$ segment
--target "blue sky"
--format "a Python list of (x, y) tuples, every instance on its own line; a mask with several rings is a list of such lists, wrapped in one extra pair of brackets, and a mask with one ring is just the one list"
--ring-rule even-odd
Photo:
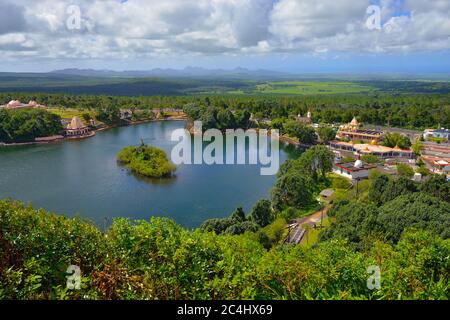
[[(21, 0), (2, 0), (0, 4), (0, 53), (3, 62), (0, 66), (0, 71), (47, 71), (64, 68), (83, 68), (125, 70), (140, 70), (156, 68), (172, 68), (179, 69), (189, 66), (230, 69), (238, 67), (275, 70), (298, 73), (450, 73), (450, 1), (444, 0), (339, 0), (173, 0), (169, 1), (143, 0), (43, 0), (39, 1)], [(377, 5), (378, 12), (367, 10), (372, 5)]]

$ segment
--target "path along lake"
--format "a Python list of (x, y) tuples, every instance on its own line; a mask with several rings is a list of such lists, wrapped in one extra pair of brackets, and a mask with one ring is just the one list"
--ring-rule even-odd
[[(172, 148), (177, 142), (171, 142), (172, 131), (185, 126), (184, 121), (165, 121), (115, 128), (97, 133), (94, 137), (85, 140), (67, 141), (54, 144), (0, 147), (0, 199), (9, 198), (30, 202), (36, 208), (43, 208), (52, 212), (69, 216), (77, 215), (92, 220), (100, 226), (108, 225), (114, 217), (123, 217), (148, 220), (152, 216), (162, 216), (171, 218), (183, 226), (190, 228), (199, 226), (205, 219), (226, 217), (238, 207), (242, 206), (247, 213), (256, 201), (262, 198), (269, 198), (270, 191), (275, 181), (276, 176), (260, 176), (260, 165), (178, 165), (175, 178), (166, 180), (153, 180), (143, 179), (131, 174), (117, 163), (115, 154), (125, 146), (138, 145), (141, 138), (147, 144), (162, 148), (170, 156)], [(289, 158), (297, 157), (300, 151), (291, 146), (284, 146), (280, 142), (280, 163)], [(250, 148), (246, 145), (246, 152), (256, 152)]]

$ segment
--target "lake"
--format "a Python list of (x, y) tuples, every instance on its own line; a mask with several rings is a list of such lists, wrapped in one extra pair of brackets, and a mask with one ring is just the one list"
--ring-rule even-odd
[[(175, 178), (166, 180), (151, 180), (137, 177), (118, 165), (116, 159), (117, 152), (126, 146), (139, 144), (141, 138), (147, 144), (161, 148), (166, 151), (169, 157), (172, 147), (177, 143), (170, 140), (172, 131), (185, 126), (184, 121), (165, 121), (115, 128), (97, 133), (95, 137), (83, 140), (61, 142), (54, 144), (5, 147), (0, 147), (0, 199), (9, 198), (30, 202), (36, 208), (43, 208), (52, 212), (69, 216), (77, 215), (92, 220), (100, 226), (108, 225), (113, 217), (123, 217), (148, 220), (152, 216), (160, 216), (169, 217), (186, 228), (198, 227), (205, 220), (211, 218), (219, 218), (227, 216), (240, 206), (248, 213), (255, 202), (262, 198), (268, 198), (276, 176), (260, 176), (260, 165), (178, 165)], [(280, 163), (287, 159), (298, 156), (300, 151), (293, 147), (280, 145)]]

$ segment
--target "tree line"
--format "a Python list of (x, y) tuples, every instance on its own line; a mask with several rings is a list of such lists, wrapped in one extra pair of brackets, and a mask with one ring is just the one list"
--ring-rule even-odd
[(0, 142), (10, 143), (13, 142), (25, 142), (32, 141), (37, 137), (42, 137), (60, 134), (62, 129), (61, 119), (59, 116), (41, 109), (30, 109), (8, 110), (0, 109)]
[[(62, 107), (92, 110), (105, 108), (112, 105), (122, 108), (152, 109), (163, 108), (177, 108), (181, 109), (188, 105), (202, 108), (213, 107), (235, 111), (248, 112), (258, 118), (274, 119), (278, 118), (287, 119), (299, 114), (305, 115), (308, 109), (311, 108), (313, 121), (319, 123), (348, 123), (355, 116), (363, 123), (378, 125), (385, 125), (415, 129), (443, 127), (450, 127), (450, 94), (406, 94), (402, 95), (390, 94), (362, 95), (363, 94), (346, 95), (288, 96), (281, 97), (259, 96), (216, 95), (206, 96), (141, 96), (131, 97), (87, 95), (52, 94), (42, 93), (0, 93), (0, 102), (5, 103), (16, 98), (22, 101), (35, 100), (42, 104), (53, 107)], [(224, 119), (229, 115), (223, 114)]]

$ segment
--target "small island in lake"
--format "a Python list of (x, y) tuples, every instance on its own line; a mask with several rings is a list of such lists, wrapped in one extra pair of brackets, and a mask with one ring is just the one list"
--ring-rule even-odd
[(117, 156), (118, 162), (128, 168), (134, 173), (152, 178), (164, 178), (171, 177), (177, 168), (174, 164), (170, 163), (165, 152), (158, 148), (146, 145), (142, 143), (139, 147), (132, 146), (126, 147), (119, 152)]

